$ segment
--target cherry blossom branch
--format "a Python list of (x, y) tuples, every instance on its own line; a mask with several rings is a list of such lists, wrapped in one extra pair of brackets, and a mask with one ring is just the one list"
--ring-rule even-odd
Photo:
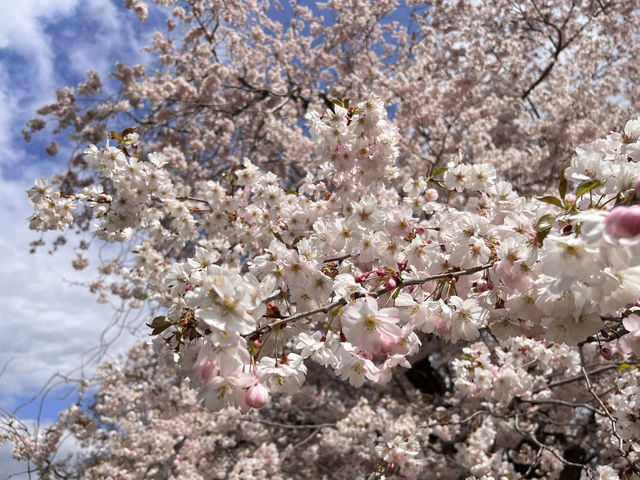
[(297, 425), (291, 424), (285, 424), (276, 422), (272, 422), (267, 420), (247, 418), (241, 418), (238, 420), (245, 421), (251, 423), (259, 423), (264, 425), (282, 428), (295, 429), (318, 429), (327, 427), (330, 428), (336, 427), (336, 423), (310, 424)]
[(591, 469), (586, 465), (573, 462), (566, 460), (563, 455), (558, 452), (553, 448), (549, 446), (544, 444), (533, 435), (523, 431), (519, 424), (519, 414), (515, 412), (514, 419), (514, 428), (522, 437), (534, 442), (539, 449), (547, 450), (559, 460), (562, 464), (570, 466), (578, 467), (581, 469), (586, 468), (588, 474), (590, 478), (593, 478), (593, 474)]
[[(495, 262), (492, 262), (468, 269), (445, 273), (403, 281), (397, 286), (400, 288), (411, 285), (419, 285), (429, 281), (445, 279), (452, 279), (461, 276), (468, 275), (491, 268)], [(376, 293), (378, 296), (387, 291), (380, 291)]]
[[(320, 313), (327, 313), (336, 308), (347, 304), (347, 300), (342, 298), (325, 306), (312, 310), (295, 314), (287, 317), (283, 317), (272, 323), (258, 328), (254, 331), (248, 334), (242, 335), (246, 338), (255, 338), (269, 332), (274, 328)], [(429, 281), (445, 279), (452, 279), (460, 276), (469, 275), (490, 268), (495, 263), (493, 262), (468, 269), (445, 273), (413, 279), (400, 282), (395, 289), (401, 289), (404, 287), (412, 285), (420, 285)], [(367, 295), (372, 295), (377, 298), (388, 292), (386, 289), (381, 289), (373, 293), (356, 293), (351, 295), (352, 300), (363, 297)]]
[(179, 196), (181, 197), (176, 197), (176, 200), (183, 201), (192, 201), (197, 202), (204, 203), (210, 206), (211, 206), (208, 200), (201, 199), (188, 196)]
[(617, 420), (614, 418), (609, 409), (595, 391), (588, 372), (585, 367), (585, 359), (582, 345), (580, 345), (579, 350), (581, 370), (587, 389), (605, 413), (611, 424), (612, 433), (616, 438), (618, 442), (617, 448), (618, 452), (627, 462), (632, 470), (636, 473), (640, 473), (640, 469), (636, 465), (629, 457), (629, 452), (624, 449), (624, 441), (617, 430)]
[[(582, 374), (564, 379), (549, 383), (544, 387), (533, 391), (534, 394), (543, 391), (547, 389), (551, 389), (559, 386), (579, 381), (585, 378)], [(620, 365), (616, 364), (611, 364), (588, 372), (587, 371), (588, 375), (595, 375), (611, 370), (619, 368)], [(632, 363), (629, 365), (636, 365), (640, 363)]]
[(324, 260), (323, 263), (338, 262), (340, 262), (352, 256), (350, 255), (352, 254), (345, 254), (347, 255), (343, 255), (329, 258)]
[(576, 403), (562, 400), (558, 399), (524, 399), (516, 396), (517, 401), (533, 404), (553, 404), (565, 406), (573, 408), (584, 408), (589, 410), (597, 414), (602, 416), (606, 416), (606, 413), (593, 407), (587, 403)]

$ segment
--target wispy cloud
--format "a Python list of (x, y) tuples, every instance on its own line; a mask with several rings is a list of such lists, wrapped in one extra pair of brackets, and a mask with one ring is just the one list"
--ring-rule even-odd
[[(33, 394), (42, 387), (53, 373), (66, 374), (75, 371), (92, 356), (89, 347), (99, 345), (101, 332), (115, 319), (112, 305), (96, 304), (96, 298), (86, 288), (72, 285), (71, 282), (87, 282), (98, 274), (92, 269), (80, 272), (71, 269), (71, 262), (74, 252), (69, 248), (62, 248), (51, 256), (44, 251), (32, 255), (28, 253), (28, 245), (30, 241), (37, 239), (40, 235), (26, 229), (26, 219), (32, 210), (24, 194), (26, 179), (8, 181), (0, 178), (0, 224), (4, 226), (0, 240), (0, 250), (4, 256), (0, 281), (0, 315), (3, 333), (0, 337), (0, 366), (9, 363), (0, 381), (2, 385), (0, 399), (9, 400), (6, 396)], [(117, 324), (106, 337), (107, 341), (115, 337), (119, 329)], [(132, 340), (130, 334), (125, 334), (119, 341), (129, 344)]]
[[(37, 392), (53, 373), (70, 373), (86, 360), (89, 347), (100, 345), (100, 334), (114, 319), (113, 306), (98, 305), (94, 296), (85, 289), (68, 283), (85, 281), (95, 276), (95, 270), (77, 272), (71, 268), (72, 249), (63, 247), (52, 256), (42, 252), (30, 256), (28, 244), (40, 236), (29, 231), (26, 219), (32, 212), (25, 193), (35, 178), (49, 175), (65, 167), (64, 151), (55, 159), (41, 157), (38, 149), (24, 145), (20, 131), (39, 105), (55, 99), (55, 89), (82, 81), (87, 70), (92, 69), (106, 79), (117, 59), (132, 64), (144, 61), (145, 55), (140, 48), (149, 42), (154, 25), (140, 24), (132, 13), (126, 11), (118, 0), (0, 0), (0, 133), (0, 250), (3, 256), (0, 282), (0, 367), (10, 361), (0, 381), (0, 406), (11, 409), (21, 399)], [(119, 341), (120, 348), (133, 342), (133, 335), (125, 334)], [(48, 143), (50, 134), (43, 132), (37, 146)], [(109, 331), (113, 336), (118, 328)]]
[(0, 164), (14, 164), (21, 160), (23, 146), (20, 131), (28, 119), (32, 117), (37, 107), (55, 99), (55, 90), (66, 85), (74, 85), (83, 80), (87, 70), (91, 69), (99, 73), (106, 83), (116, 60), (132, 63), (140, 63), (148, 56), (141, 48), (149, 43), (155, 24), (140, 24), (132, 13), (125, 10), (117, 0), (24, 0), (16, 1), (0, 0), (0, 84), (0, 153)]

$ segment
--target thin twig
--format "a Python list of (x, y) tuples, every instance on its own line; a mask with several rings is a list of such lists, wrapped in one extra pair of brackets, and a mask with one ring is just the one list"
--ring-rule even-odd
[(576, 403), (562, 400), (558, 399), (524, 399), (518, 397), (518, 401), (533, 404), (553, 404), (565, 406), (573, 408), (584, 408), (589, 410), (597, 414), (602, 416), (606, 416), (606, 413), (597, 409), (593, 407), (587, 403)]
[[(347, 304), (346, 298), (341, 298), (325, 306), (312, 310), (295, 314), (290, 316), (284, 317), (270, 324), (258, 328), (254, 331), (248, 334), (242, 335), (246, 338), (251, 338), (268, 333), (274, 328), (320, 313), (327, 313), (334, 309)], [(419, 285), (433, 280), (450, 279), (465, 275), (469, 275), (490, 268), (494, 262), (490, 263), (468, 269), (428, 276), (399, 282), (397, 289), (412, 285)], [(381, 289), (375, 292), (369, 292), (365, 293), (359, 292), (353, 294), (349, 297), (352, 300), (369, 295), (373, 296), (377, 298), (388, 292), (386, 289)]]

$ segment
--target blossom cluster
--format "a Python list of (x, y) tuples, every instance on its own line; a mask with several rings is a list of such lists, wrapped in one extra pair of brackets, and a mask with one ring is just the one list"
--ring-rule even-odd
[[(632, 331), (623, 336), (622, 314), (633, 306), (638, 267), (636, 206), (618, 206), (609, 212), (612, 201), (633, 202), (640, 168), (630, 155), (638, 140), (632, 120), (622, 136), (615, 134), (580, 149), (564, 172), (563, 181), (577, 183), (575, 195), (561, 189), (560, 195), (531, 199), (519, 196), (508, 183), (498, 181), (493, 167), (454, 161), (420, 178), (393, 186), (398, 137), (379, 98), (373, 97), (350, 108), (347, 101), (322, 114), (308, 114), (312, 136), (318, 147), (316, 177), (310, 172), (297, 192), (284, 191), (272, 173), (264, 173), (248, 160), (236, 171), (231, 190), (210, 179), (194, 189), (172, 183), (161, 156), (149, 155), (147, 162), (136, 159), (135, 140), (127, 136), (119, 147), (87, 148), (84, 159), (111, 186), (109, 196), (92, 186), (73, 200), (101, 210), (95, 232), (111, 242), (129, 237), (134, 226), (150, 238), (163, 237), (176, 248), (195, 242), (194, 256), (169, 268), (152, 265), (163, 263), (163, 256), (147, 242), (138, 247), (137, 267), (127, 272), (128, 277), (147, 284), (147, 296), (170, 306), (168, 315), (152, 323), (159, 347), (168, 342), (183, 372), (197, 379), (214, 406), (243, 402), (241, 393), (258, 381), (272, 392), (293, 392), (304, 383), (304, 359), (311, 357), (353, 384), (388, 382), (392, 371), (420, 348), (418, 332), (431, 333), (451, 341), (476, 339), (485, 328), (501, 339), (521, 335), (574, 345), (609, 327), (632, 352), (636, 348), (637, 326), (632, 317), (623, 321)], [(68, 222), (68, 217), (42, 213), (61, 200), (39, 183), (30, 192), (39, 221), (33, 225), (45, 229)], [(315, 309), (322, 314), (304, 328), (299, 320)], [(446, 203), (436, 202), (430, 183), (447, 197)], [(164, 285), (151, 274), (164, 273)]]
[[(624, 131), (580, 148), (563, 172), (558, 193), (534, 199), (519, 195), (509, 183), (499, 180), (492, 165), (465, 163), (462, 155), (451, 159), (444, 168), (432, 167), (422, 176), (409, 180), (398, 175), (398, 133), (388, 120), (381, 99), (373, 95), (363, 102), (336, 101), (332, 110), (306, 115), (317, 152), (309, 172), (296, 191), (284, 188), (275, 174), (263, 171), (248, 159), (220, 181), (208, 180), (191, 185), (172, 178), (165, 156), (151, 154), (141, 160), (136, 135), (121, 135), (117, 146), (89, 147), (83, 157), (103, 182), (72, 198), (61, 197), (39, 183), (29, 192), (35, 207), (33, 226), (46, 229), (69, 223), (74, 217), (50, 212), (76, 210), (81, 203), (98, 210), (95, 233), (107, 241), (123, 241), (138, 231), (135, 265), (124, 270), (124, 276), (168, 312), (150, 322), (156, 352), (176, 367), (180, 378), (187, 378), (210, 409), (238, 406), (242, 411), (266, 406), (274, 393), (296, 394), (303, 387), (310, 359), (357, 387), (369, 382), (383, 385), (419, 351), (426, 334), (451, 342), (479, 340), (490, 334), (507, 348), (490, 351), (484, 343), (472, 344), (453, 365), (456, 389), (465, 395), (490, 398), (500, 407), (515, 396), (529, 400), (534, 391), (542, 389), (552, 372), (577, 372), (577, 353), (567, 346), (597, 343), (602, 358), (637, 356), (638, 321), (636, 301), (640, 263), (637, 191), (640, 166), (633, 157), (640, 131), (632, 119)], [(412, 455), (394, 455), (396, 440), (409, 452), (417, 451), (403, 439), (388, 438), (372, 444), (387, 464), (413, 472)], [(473, 456), (486, 459), (478, 472), (503, 469), (499, 456)], [(183, 260), (168, 266), (163, 251), (183, 248)], [(482, 428), (495, 435), (498, 429), (486, 418)], [(497, 354), (503, 366), (494, 366), (489, 356)], [(625, 418), (635, 418), (633, 405)], [(56, 199), (68, 206), (63, 209), (56, 207)], [(620, 386), (620, 396), (631, 388)], [(537, 361), (539, 372), (529, 370)]]
[[(86, 268), (90, 259), (82, 255), (92, 235), (122, 245), (113, 256), (100, 258), (99, 276), (89, 287), (103, 302), (117, 296), (133, 308), (148, 303), (160, 314), (149, 322), (156, 353), (170, 364), (162, 380), (147, 368), (148, 359), (134, 348), (134, 367), (147, 375), (106, 373), (95, 422), (76, 408), (43, 436), (14, 437), (18, 457), (32, 461), (44, 477), (61, 471), (63, 460), (54, 456), (63, 428), (99, 449), (101, 461), (89, 458), (76, 478), (198, 477), (353, 478), (575, 477), (579, 464), (589, 478), (618, 479), (640, 473), (637, 463), (637, 364), (640, 353), (639, 200), (640, 120), (625, 121), (639, 110), (637, 58), (640, 54), (638, 2), (494, 1), (436, 0), (432, 2), (377, 0), (326, 2), (231, 0), (157, 0), (151, 9), (144, 0), (124, 0), (142, 22), (166, 9), (166, 33), (156, 32), (146, 51), (161, 68), (116, 63), (117, 94), (106, 92), (98, 74), (90, 71), (80, 85), (57, 90), (55, 102), (40, 108), (23, 133), (26, 140), (53, 121), (56, 135), (69, 133), (78, 145), (101, 144), (110, 128), (134, 127), (108, 134), (112, 143), (73, 157), (65, 174), (38, 180), (29, 195), (35, 206), (30, 226), (39, 230), (75, 229), (80, 238), (74, 268)], [(250, 417), (312, 425), (320, 421), (301, 412), (307, 405), (319, 418), (327, 412), (299, 400), (315, 386), (318, 366), (328, 368), (317, 396), (339, 413), (327, 420), (335, 425), (308, 438), (291, 426), (244, 425), (236, 407)], [(418, 402), (402, 382), (419, 374), (427, 403)], [(381, 391), (399, 402), (356, 402), (351, 399)], [(624, 124), (624, 131), (576, 148), (579, 143)], [(188, 385), (219, 418), (198, 410), (195, 394)], [(52, 140), (45, 150), (51, 156), (65, 149)], [(117, 397), (137, 399), (132, 410), (118, 402)], [(322, 467), (341, 461), (340, 473)], [(228, 446), (238, 462), (219, 452)], [(179, 384), (166, 398), (157, 393)], [(366, 99), (359, 103), (332, 94)]]

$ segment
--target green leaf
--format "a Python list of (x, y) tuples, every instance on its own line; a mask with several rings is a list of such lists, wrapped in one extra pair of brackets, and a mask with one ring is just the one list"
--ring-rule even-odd
[(304, 238), (302, 235), (299, 235), (295, 237), (292, 243), (292, 246), (296, 245), (298, 242)]
[(579, 184), (576, 190), (576, 199), (580, 198), (584, 194), (593, 189), (604, 185), (603, 182), (596, 179), (591, 179), (593, 180), (588, 180)]
[(159, 316), (154, 318), (150, 324), (145, 324), (152, 329), (151, 336), (157, 335), (163, 332), (171, 326), (172, 326), (172, 322), (168, 320), (165, 316)]
[(330, 101), (334, 104), (344, 108), (344, 105), (342, 101), (337, 99), (331, 99)]
[(288, 189), (286, 189), (284, 190), (285, 194), (290, 195), (298, 195), (298, 192), (294, 190)]
[(447, 168), (445, 167), (438, 167), (434, 166), (430, 174), (431, 177), (434, 177), (447, 171)]
[(119, 133), (115, 131), (111, 131), (109, 134), (109, 138), (114, 139), (119, 141), (122, 140), (122, 135)]
[(402, 287), (396, 287), (393, 292), (391, 296), (391, 298), (395, 300), (399, 295), (402, 289)]
[(539, 242), (542, 243), (543, 241), (550, 232), (553, 225), (556, 219), (556, 215), (550, 214), (546, 214), (541, 217), (535, 224), (535, 229), (537, 236)]
[(562, 200), (556, 197), (552, 196), (545, 196), (541, 197), (536, 197), (536, 199), (542, 202), (546, 203), (551, 204), (560, 208), (563, 208), (563, 205)]
[(279, 233), (272, 229), (271, 231), (275, 238), (285, 245), (288, 246), (285, 241), (284, 241)]
[(568, 162), (564, 164), (564, 165), (561, 172), (560, 181), (558, 189), (561, 199), (565, 200), (564, 199), (566, 195), (568, 187), (568, 183), (565, 175), (565, 171), (568, 166), (569, 166), (569, 162)]
[(441, 188), (445, 189), (444, 185), (439, 181), (432, 179), (429, 180), (429, 181)]
[(164, 316), (156, 316), (148, 326), (153, 328), (159, 326), (163, 324), (167, 321), (166, 318), (168, 317)]

